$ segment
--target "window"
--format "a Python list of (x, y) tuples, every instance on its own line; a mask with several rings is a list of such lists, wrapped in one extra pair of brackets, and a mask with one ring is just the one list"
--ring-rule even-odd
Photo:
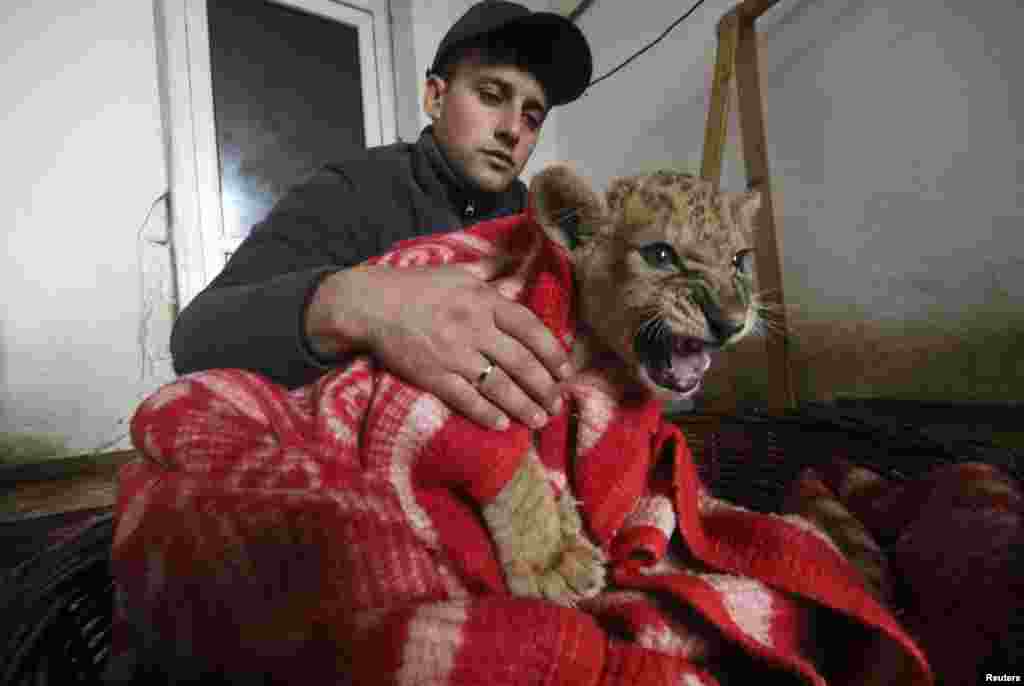
[(165, 39), (160, 57), (170, 163), (172, 228), (179, 306), (183, 307), (218, 273), (249, 230), (290, 186), (302, 179), (322, 163), (356, 148), (395, 141), (395, 116), (386, 0), (181, 0), (162, 0), (158, 17)]

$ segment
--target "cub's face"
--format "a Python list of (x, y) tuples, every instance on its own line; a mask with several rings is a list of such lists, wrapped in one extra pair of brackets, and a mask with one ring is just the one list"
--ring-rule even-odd
[(716, 192), (709, 183), (688, 175), (664, 171), (614, 180), (603, 201), (570, 168), (558, 166), (546, 169), (533, 180), (531, 191), (539, 220), (551, 236), (571, 248), (582, 310), (582, 319), (599, 343), (615, 352), (624, 361), (636, 380), (663, 398), (685, 398), (695, 395), (711, 362), (711, 354), (759, 329), (759, 304), (755, 296), (753, 274), (753, 219), (760, 206), (760, 194)]

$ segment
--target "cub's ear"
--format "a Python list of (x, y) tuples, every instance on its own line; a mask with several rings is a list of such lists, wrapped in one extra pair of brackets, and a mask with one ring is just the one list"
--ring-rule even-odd
[(536, 219), (550, 238), (571, 251), (590, 237), (605, 217), (605, 208), (599, 195), (593, 191), (588, 181), (579, 175), (567, 164), (552, 164), (533, 177), (530, 186), (530, 202)]
[(743, 227), (755, 228), (754, 221), (762, 205), (762, 193), (757, 187), (744, 193), (734, 193), (730, 199), (730, 203), (735, 220)]

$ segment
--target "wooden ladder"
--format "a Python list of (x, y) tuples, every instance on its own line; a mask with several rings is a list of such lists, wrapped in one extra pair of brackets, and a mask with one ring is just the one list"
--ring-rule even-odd
[[(745, 163), (748, 189), (760, 189), (762, 196), (762, 206), (759, 214), (755, 243), (756, 266), (759, 289), (771, 293), (780, 310), (774, 317), (776, 331), (768, 336), (765, 343), (765, 360), (769, 386), (766, 409), (772, 414), (780, 414), (795, 405), (788, 347), (788, 328), (784, 305), (780, 255), (770, 181), (763, 102), (761, 92), (755, 21), (780, 0), (745, 0), (724, 15), (717, 26), (717, 53), (704, 142), (701, 176), (719, 187), (728, 125), (730, 83), (735, 76), (738, 99), (738, 109), (743, 156)], [(730, 402), (735, 410), (736, 400), (734, 395)]]

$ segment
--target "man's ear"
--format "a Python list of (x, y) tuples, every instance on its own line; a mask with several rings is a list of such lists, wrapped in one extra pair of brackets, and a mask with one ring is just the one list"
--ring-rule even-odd
[(440, 118), (443, 105), (443, 99), (447, 89), (447, 83), (444, 79), (437, 75), (431, 74), (427, 79), (425, 87), (423, 106), (424, 111), (431, 120), (435, 122)]
[(554, 164), (547, 167), (532, 178), (530, 186), (530, 203), (538, 222), (550, 238), (571, 251), (587, 240), (604, 221), (606, 213), (602, 198), (593, 191), (588, 181), (579, 175), (567, 164)]

